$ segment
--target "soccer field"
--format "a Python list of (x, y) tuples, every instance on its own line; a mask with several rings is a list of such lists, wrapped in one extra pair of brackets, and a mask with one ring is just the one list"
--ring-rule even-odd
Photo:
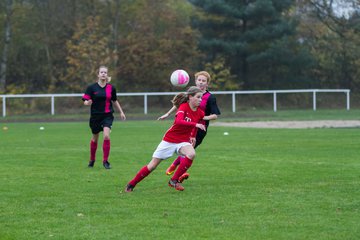
[[(166, 160), (130, 193), (123, 193), (124, 186), (142, 166), (148, 163), (154, 150), (171, 122), (145, 121), (116, 121), (111, 134), (111, 170), (105, 170), (101, 163), (102, 148), (99, 143), (96, 165), (92, 170), (87, 167), (90, 132), (87, 122), (63, 123), (2, 123), (0, 131), (0, 239), (195, 239), (318, 239), (357, 239), (360, 235), (360, 190), (360, 163), (359, 158), (360, 128), (329, 129), (256, 129), (219, 127), (211, 126), (202, 145), (197, 150), (197, 156), (190, 171), (190, 177), (184, 184), (185, 192), (178, 192), (167, 186), (168, 177), (164, 172), (173, 159)], [(5, 125), (9, 128), (3, 131)]]

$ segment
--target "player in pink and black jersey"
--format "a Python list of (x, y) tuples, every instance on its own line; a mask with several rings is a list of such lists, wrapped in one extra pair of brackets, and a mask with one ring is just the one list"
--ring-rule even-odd
[(90, 143), (90, 160), (88, 164), (89, 168), (94, 166), (97, 147), (98, 145), (99, 133), (103, 130), (103, 166), (107, 169), (111, 168), (110, 164), (108, 160), (110, 151), (110, 132), (114, 118), (113, 114), (114, 110), (114, 106), (120, 113), (120, 117), (122, 120), (126, 120), (126, 117), (118, 100), (117, 101), (116, 91), (115, 87), (109, 83), (110, 81), (110, 77), (108, 77), (108, 68), (104, 66), (100, 66), (98, 74), (98, 81), (95, 83), (88, 86), (82, 98), (84, 105), (91, 106), (90, 109), (91, 114), (90, 118), (89, 123), (92, 133), (92, 137)]
[[(217, 105), (215, 96), (208, 91), (208, 87), (211, 80), (211, 77), (209, 73), (205, 71), (200, 71), (195, 74), (195, 82), (196, 86), (200, 88), (203, 92), (202, 101), (199, 107), (201, 109), (205, 112), (204, 123), (206, 127), (205, 131), (198, 129), (196, 137), (196, 142), (194, 148), (196, 148), (201, 144), (207, 133), (207, 129), (209, 125), (209, 120), (216, 120), (219, 114), (221, 114), (219, 109)], [(182, 156), (178, 156), (166, 171), (166, 175), (172, 175), (176, 169), (183, 157)], [(174, 105), (167, 113), (158, 118), (158, 120), (163, 120), (167, 118), (170, 114), (177, 109)], [(189, 173), (185, 173), (180, 179), (181, 182), (189, 177)]]

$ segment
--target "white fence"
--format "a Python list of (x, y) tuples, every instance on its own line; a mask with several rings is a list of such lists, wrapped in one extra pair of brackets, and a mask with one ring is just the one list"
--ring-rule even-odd
[[(236, 112), (236, 95), (247, 94), (273, 94), (273, 111), (276, 112), (277, 110), (277, 95), (285, 93), (312, 93), (313, 97), (313, 110), (316, 111), (317, 107), (316, 101), (317, 93), (345, 93), (346, 97), (346, 109), (350, 110), (350, 89), (304, 89), (300, 90), (274, 90), (252, 91), (212, 91), (212, 94), (219, 95), (232, 95), (232, 112)], [(3, 117), (6, 117), (6, 100), (9, 98), (47, 98), (51, 99), (51, 115), (55, 115), (55, 98), (72, 97), (80, 97), (84, 94), (81, 93), (77, 94), (18, 94), (0, 95), (0, 98), (2, 98), (2, 112)], [(163, 96), (167, 95), (174, 96), (177, 92), (141, 92), (137, 93), (118, 93), (117, 96), (144, 96), (144, 114), (148, 114), (148, 96)]]

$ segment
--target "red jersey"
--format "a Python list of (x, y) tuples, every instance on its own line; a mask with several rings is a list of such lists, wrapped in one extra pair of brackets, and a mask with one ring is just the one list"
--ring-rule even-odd
[(168, 142), (175, 143), (185, 142), (189, 142), (190, 137), (195, 137), (197, 130), (195, 126), (202, 120), (205, 115), (203, 111), (199, 108), (194, 112), (190, 107), (188, 102), (181, 104), (177, 111), (173, 125), (168, 129), (163, 138), (163, 140)]

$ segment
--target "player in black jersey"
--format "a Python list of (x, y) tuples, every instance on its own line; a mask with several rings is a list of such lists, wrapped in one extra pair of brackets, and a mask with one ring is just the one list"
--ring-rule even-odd
[(90, 118), (89, 123), (92, 133), (92, 137), (90, 143), (90, 160), (88, 166), (93, 168), (95, 161), (95, 159), (99, 136), (99, 132), (103, 131), (103, 166), (107, 169), (111, 169), (110, 164), (108, 160), (110, 151), (110, 132), (114, 118), (113, 114), (114, 110), (114, 106), (120, 113), (120, 117), (122, 120), (126, 120), (126, 117), (118, 100), (117, 99), (116, 90), (114, 86), (109, 83), (111, 78), (108, 75), (108, 68), (104, 66), (100, 66), (98, 74), (98, 81), (95, 83), (88, 86), (82, 98), (84, 105), (91, 106), (91, 114)]

